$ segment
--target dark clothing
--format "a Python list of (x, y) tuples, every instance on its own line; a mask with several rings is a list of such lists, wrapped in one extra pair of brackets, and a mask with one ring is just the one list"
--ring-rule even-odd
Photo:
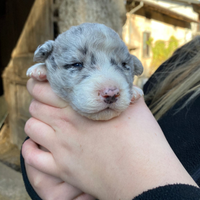
[[(193, 178), (200, 187), (200, 96), (195, 99), (194, 101), (177, 113), (175, 112), (185, 101), (191, 95), (187, 95), (182, 99), (175, 104), (158, 122), (164, 133), (168, 142), (178, 158), (188, 172)], [(134, 200), (200, 200), (200, 189), (192, 186), (180, 184), (176, 184), (174, 185), (169, 185), (156, 188), (145, 192), (137, 197), (134, 198)], [(172, 58), (166, 62), (162, 64), (153, 76), (149, 80), (144, 87), (144, 93), (147, 94), (156, 83), (157, 85), (157, 77), (161, 75), (163, 76), (163, 71), (169, 63), (174, 61), (176, 58), (176, 56), (172, 56)], [(36, 193), (30, 184), (25, 169), (23, 157), (21, 155), (21, 165), (24, 182), (28, 193), (33, 200), (42, 200)], [(190, 59), (189, 57), (184, 59)]]
[(146, 192), (145, 192), (137, 197), (136, 197), (132, 200), (199, 200), (200, 198), (200, 189), (196, 187), (191, 186), (182, 184), (177, 184), (173, 185), (169, 185), (150, 190)]
[(200, 96), (187, 106), (176, 114), (173, 113), (184, 103), (182, 102), (188, 98), (188, 94), (186, 97), (181, 100), (161, 118), (158, 122), (163, 131), (168, 142), (178, 158), (182, 164), (198, 185), (200, 185)]
[[(200, 187), (200, 95), (192, 101), (184, 108), (177, 112), (177, 111), (192, 94), (188, 94), (180, 100), (159, 119), (158, 122), (168, 142), (178, 158), (181, 162), (184, 167), (193, 178)], [(143, 89), (144, 89), (144, 94), (148, 94), (155, 85), (157, 85), (159, 79), (158, 77), (165, 75), (165, 71), (168, 66), (175, 61), (178, 54), (176, 54), (167, 61), (160, 66), (157, 71), (153, 74), (145, 85)], [(187, 59), (193, 58), (189, 55), (186, 56), (188, 57), (184, 57), (183, 62)], [(171, 73), (169, 70), (167, 73)], [(147, 102), (147, 106), (148, 104), (151, 102)]]

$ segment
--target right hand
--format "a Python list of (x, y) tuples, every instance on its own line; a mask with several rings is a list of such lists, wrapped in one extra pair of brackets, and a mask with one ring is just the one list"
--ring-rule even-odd
[(31, 146), (26, 143), (23, 144), (22, 153), (25, 159), (33, 167), (39, 170), (57, 177), (86, 192), (100, 199), (131, 199), (145, 191), (162, 185), (179, 183), (196, 185), (175, 155), (164, 136), (162, 131), (150, 111), (145, 104), (142, 98), (139, 99), (118, 117), (105, 122), (92, 121), (79, 115), (71, 107), (66, 105), (51, 91), (48, 83), (41, 82), (37, 82), (30, 80), (28, 84), (28, 90), (35, 100), (31, 103), (30, 112), (33, 117), (27, 121), (25, 131), (32, 140), (49, 150), (49, 152), (44, 152), (36, 146)]

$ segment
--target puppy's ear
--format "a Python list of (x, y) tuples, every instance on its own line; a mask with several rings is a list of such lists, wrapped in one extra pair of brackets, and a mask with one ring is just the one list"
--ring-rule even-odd
[(133, 60), (134, 66), (134, 71), (135, 75), (141, 75), (143, 72), (143, 66), (141, 62), (136, 56), (132, 55), (131, 55)]
[(46, 42), (42, 45), (38, 46), (38, 47), (35, 52), (34, 55), (33, 61), (36, 62), (44, 62), (50, 54), (52, 52), (54, 44), (54, 41), (50, 40)]

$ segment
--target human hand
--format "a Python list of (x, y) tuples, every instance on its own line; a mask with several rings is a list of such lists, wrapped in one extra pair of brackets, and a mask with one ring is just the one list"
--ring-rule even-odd
[[(30, 182), (32, 186), (36, 192), (41, 198), (45, 200), (45, 199), (49, 200), (52, 199), (61, 200), (65, 199), (66, 200), (94, 200), (95, 198), (88, 194), (83, 193), (82, 191), (65, 182), (58, 178), (46, 173), (42, 172), (28, 164), (26, 159), (24, 160), (25, 164), (26, 172), (28, 176)], [(50, 94), (47, 99), (49, 100), (48, 103), (52, 105), (53, 104), (54, 106), (62, 107), (66, 106), (66, 102), (65, 101), (61, 101), (58, 97), (53, 94), (53, 95), (55, 101), (55, 105), (53, 103), (51, 96), (51, 88), (49, 87), (44, 89), (46, 89), (47, 94)], [(36, 147), (38, 148), (37, 144), (35, 143), (30, 139), (29, 139), (24, 142), (25, 146), (27, 145), (31, 148)], [(37, 91), (39, 96), (41, 91)], [(44, 148), (40, 146), (40, 149), (44, 150)]]
[(30, 112), (33, 117), (27, 123), (25, 129), (26, 132), (32, 140), (48, 149), (51, 152), (43, 152), (37, 147), (31, 147), (25, 143), (22, 150), (23, 155), (28, 164), (39, 170), (57, 177), (71, 184), (85, 192), (101, 199), (130, 199), (146, 190), (162, 185), (177, 183), (186, 183), (195, 185), (194, 181), (190, 177), (180, 163), (169, 146), (160, 128), (142, 99), (140, 99), (132, 105), (123, 113), (118, 117), (111, 120), (103, 122), (86, 119), (75, 112), (64, 102), (57, 97), (50, 91), (48, 83), (45, 86), (31, 79), (28, 84), (29, 93), (36, 99), (31, 103)]
[[(30, 182), (30, 183), (35, 191), (40, 197), (41, 199), (46, 200), (94, 200), (95, 198), (88, 194), (83, 193), (83, 192), (69, 184), (65, 182), (60, 179), (40, 171), (36, 169), (30, 165), (25, 161), (25, 166), (27, 175)], [(25, 141), (26, 145), (30, 146), (31, 147), (37, 146), (36, 142), (35, 144), (31, 139), (29, 139)]]

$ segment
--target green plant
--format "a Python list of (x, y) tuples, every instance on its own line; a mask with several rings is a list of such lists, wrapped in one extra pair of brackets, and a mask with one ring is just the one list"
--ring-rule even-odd
[(153, 54), (151, 63), (150, 68), (151, 66), (152, 71), (155, 71), (160, 64), (162, 63), (172, 55), (172, 54), (179, 45), (179, 43), (177, 39), (173, 36), (171, 36), (169, 40), (167, 42), (162, 40), (158, 40), (153, 43), (153, 38), (150, 38), (147, 42), (147, 46), (148, 44), (151, 48), (152, 54)]

